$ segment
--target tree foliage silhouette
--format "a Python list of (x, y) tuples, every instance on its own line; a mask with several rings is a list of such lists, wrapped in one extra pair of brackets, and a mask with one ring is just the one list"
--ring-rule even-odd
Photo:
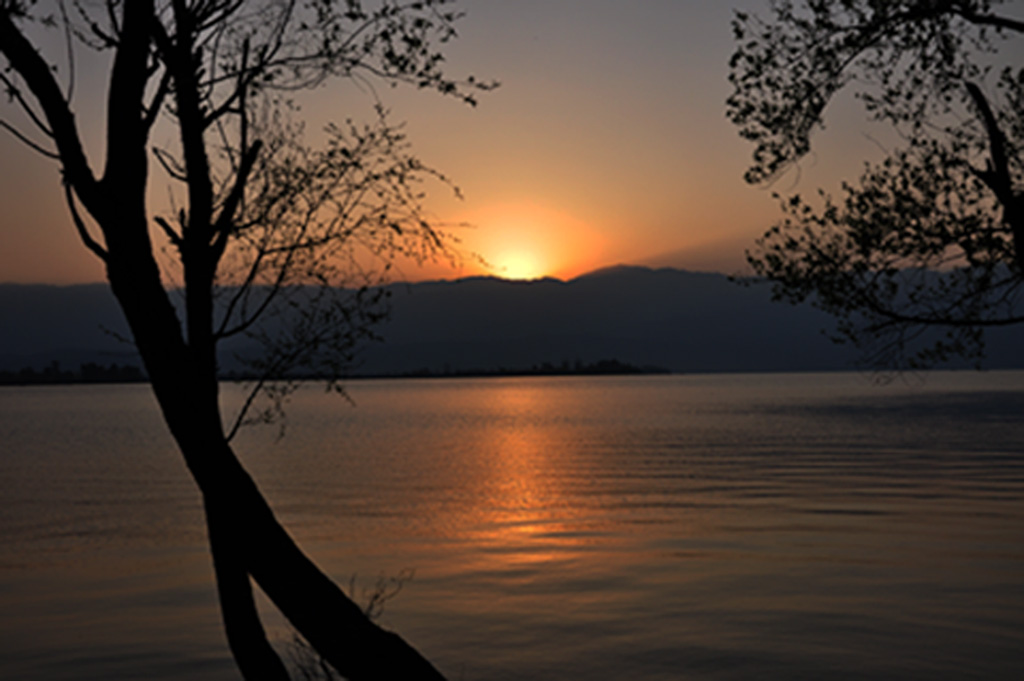
[[(382, 630), (303, 554), (279, 523), (228, 443), (253, 401), (225, 427), (218, 396), (216, 345), (225, 338), (245, 332), (262, 341), (268, 351), (253, 367), (261, 377), (256, 386), (280, 397), (281, 384), (271, 382), (303, 367), (335, 379), (384, 311), (373, 274), (359, 269), (355, 249), (363, 248), (385, 260), (399, 253), (422, 258), (445, 251), (444, 237), (421, 214), (422, 181), (440, 176), (415, 159), (403, 134), (379, 104), (369, 125), (349, 120), (327, 128), (323, 145), (307, 146), (294, 93), (338, 79), (413, 85), (473, 103), (473, 94), (492, 86), (472, 79), (455, 80), (444, 74), (441, 47), (456, 36), (454, 0), (302, 0), (107, 0), (97, 3), (0, 0), (0, 52), (6, 61), (0, 79), (21, 121), (1, 120), (3, 128), (58, 164), (72, 221), (84, 245), (103, 261), (112, 291), (123, 310), (164, 417), (202, 494), (224, 625), (231, 650), (245, 679), (286, 679), (289, 674), (267, 640), (253, 600), (253, 580), (322, 658), (348, 679), (442, 678), (430, 663), (395, 634)], [(103, 171), (89, 159), (72, 103), (76, 51), (87, 48), (106, 54), (109, 66)], [(67, 43), (65, 59), (40, 53), (34, 42), (44, 30), (62, 31)], [(171, 189), (172, 207), (152, 209), (148, 189), (160, 172)], [(260, 328), (261, 319), (285, 316), (291, 324), (277, 337)], [(183, 292), (183, 312), (179, 318), (165, 282), (177, 278)], [(171, 130), (169, 146), (153, 145), (154, 129)], [(170, 255), (172, 267), (161, 277), (160, 248)]]
[(1000, 0), (844, 0), (840, 2), (771, 0), (769, 19), (738, 12), (732, 26), (738, 46), (730, 62), (733, 93), (726, 104), (729, 118), (754, 145), (753, 164), (745, 176), (749, 183), (770, 182), (810, 152), (813, 133), (823, 127), (827, 106), (844, 90), (853, 91), (872, 119), (893, 125), (901, 142), (882, 162), (868, 165), (857, 183), (844, 183), (840, 199), (820, 191), (818, 198), (778, 197), (785, 217), (762, 237), (747, 257), (757, 276), (772, 282), (774, 298), (795, 303), (808, 301), (838, 318), (834, 339), (855, 344), (874, 368), (916, 368), (962, 356), (978, 362), (984, 353), (984, 329), (1024, 321), (1019, 299), (1024, 281), (1024, 203), (1022, 153), (1024, 142), (1024, 71), (1019, 64), (1000, 64), (1000, 49), (1024, 33), (1024, 22), (1005, 13)]

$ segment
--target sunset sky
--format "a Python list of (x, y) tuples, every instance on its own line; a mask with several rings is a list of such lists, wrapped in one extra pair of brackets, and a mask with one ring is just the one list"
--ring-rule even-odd
[[(741, 179), (752, 150), (724, 117), (729, 57), (734, 47), (729, 23), (734, 9), (765, 10), (764, 0), (713, 2), (706, 0), (462, 0), (468, 16), (459, 24), (460, 38), (448, 47), (448, 73), (500, 80), (500, 89), (482, 96), (476, 109), (426, 91), (380, 88), (379, 93), (395, 119), (408, 121), (407, 131), (421, 159), (451, 177), (466, 196), (460, 202), (438, 185), (427, 204), (432, 216), (441, 223), (474, 225), (453, 228), (467, 253), (479, 253), (491, 267), (469, 260), (460, 268), (401, 266), (398, 277), (413, 280), (485, 273), (513, 277), (555, 276), (563, 279), (618, 263), (677, 266), (697, 270), (735, 272), (743, 266), (743, 251), (778, 215), (770, 190), (810, 192), (820, 186), (834, 189), (841, 178), (855, 176), (866, 160), (880, 157), (879, 138), (849, 99), (832, 111), (829, 130), (819, 136), (815, 155), (804, 162), (799, 175), (787, 176), (770, 189), (747, 186)], [(57, 167), (5, 135), (0, 136), (0, 192), (2, 236), (0, 281), (67, 283), (102, 280), (102, 270), (74, 235), (59, 191)], [(369, 115), (372, 100), (349, 85), (317, 91), (306, 109), (313, 121)], [(79, 122), (86, 128), (97, 127), (102, 109), (102, 73), (81, 76), (78, 91)]]

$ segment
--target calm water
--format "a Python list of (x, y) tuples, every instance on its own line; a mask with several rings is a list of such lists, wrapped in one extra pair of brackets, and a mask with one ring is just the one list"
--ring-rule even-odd
[[(1024, 373), (938, 374), (881, 387), (849, 374), (358, 382), (349, 387), (357, 407), (312, 388), (294, 399), (284, 440), (267, 431), (246, 431), (237, 448), (283, 520), (322, 567), (360, 595), (379, 578), (416, 571), (382, 616), (454, 680), (555, 679), (1022, 679), (1024, 666)], [(144, 386), (2, 388), (0, 400), (0, 679), (236, 679), (220, 630), (198, 496)], [(283, 642), (291, 634), (271, 615), (270, 626)]]

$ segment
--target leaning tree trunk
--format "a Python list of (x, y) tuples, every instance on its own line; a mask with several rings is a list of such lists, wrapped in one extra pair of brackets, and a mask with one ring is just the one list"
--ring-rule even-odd
[(144, 273), (136, 260), (125, 264), (125, 272), (111, 262), (108, 271), (113, 290), (126, 315), (164, 417), (203, 496), (224, 622), (232, 650), (246, 679), (284, 678), (283, 666), (268, 661), (273, 655), (258, 619), (248, 581), (250, 575), (285, 617), (322, 657), (349, 680), (444, 679), (426, 659), (399, 636), (376, 625), (299, 548), (277, 520), (270, 507), (225, 440), (216, 403), (216, 383), (192, 361), (193, 351), (184, 342), (176, 315), (159, 280), (155, 265)]
[(329, 578), (302, 552), (277, 520), (253, 481), (226, 444), (221, 442), (214, 457), (218, 460), (216, 476), (201, 483), (209, 507), (211, 498), (227, 519), (226, 526), (234, 531), (231, 542), (239, 552), (249, 574), (298, 631), (322, 657), (348, 679), (443, 679), (442, 675), (421, 655), (400, 637), (379, 627)]
[(245, 680), (260, 679), (266, 681), (289, 681), (289, 675), (282, 661), (268, 641), (255, 604), (249, 575), (246, 569), (243, 552), (234, 540), (234, 528), (230, 516), (223, 508), (224, 504), (217, 499), (205, 498), (205, 508), (210, 546), (215, 572), (219, 602), (229, 647)]

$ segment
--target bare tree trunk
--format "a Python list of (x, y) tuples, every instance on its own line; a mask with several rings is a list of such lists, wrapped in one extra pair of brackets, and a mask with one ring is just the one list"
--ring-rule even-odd
[(312, 647), (340, 673), (353, 681), (368, 679), (416, 679), (439, 680), (444, 678), (423, 656), (400, 637), (379, 627), (328, 577), (301, 551), (277, 520), (253, 481), (226, 444), (221, 443), (216, 466), (204, 468), (212, 474), (200, 483), (206, 498), (222, 499), (227, 506), (225, 529), (232, 532), (230, 543), (240, 553), (239, 558), (258, 585)]
[(224, 502), (206, 497), (204, 506), (206, 514), (210, 546), (215, 570), (218, 594), (228, 644), (245, 681), (289, 681), (289, 675), (280, 658), (269, 643), (259, 617), (253, 596), (249, 575), (245, 567), (243, 555), (233, 538), (233, 524), (229, 519), (230, 512), (223, 509)]
[(249, 668), (265, 672), (278, 666), (267, 661), (273, 653), (258, 621), (246, 575), (250, 575), (297, 630), (323, 658), (349, 679), (444, 679), (430, 663), (399, 636), (378, 627), (299, 548), (277, 520), (269, 506), (224, 439), (215, 395), (205, 394), (217, 385), (195, 365), (182, 337), (177, 318), (158, 277), (156, 266), (146, 267), (142, 255), (121, 270), (112, 259), (108, 272), (112, 288), (127, 317), (165, 419), (204, 498), (225, 626), (232, 649), (247, 679)]

